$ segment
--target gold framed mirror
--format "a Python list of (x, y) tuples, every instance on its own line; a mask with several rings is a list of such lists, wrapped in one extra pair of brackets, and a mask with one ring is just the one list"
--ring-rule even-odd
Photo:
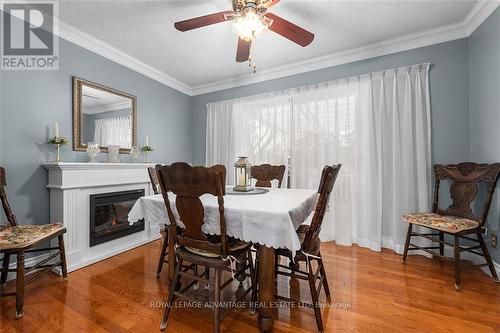
[(93, 82), (92, 82), (73, 76), (73, 150), (78, 151), (85, 151), (90, 143), (99, 144), (101, 152), (107, 152), (110, 145), (118, 145), (120, 153), (129, 153), (131, 148), (137, 145), (137, 97)]

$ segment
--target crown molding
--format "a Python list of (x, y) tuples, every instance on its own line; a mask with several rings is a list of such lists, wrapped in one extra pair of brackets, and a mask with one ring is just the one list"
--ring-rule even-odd
[(261, 70), (252, 76), (246, 75), (202, 85), (191, 86), (169, 75), (90, 35), (79, 30), (64, 22), (59, 21), (59, 37), (67, 40), (90, 51), (96, 53), (190, 96), (198, 95), (231, 88), (275, 79), (367, 59), (400, 52), (449, 41), (469, 37), (500, 4), (500, 0), (480, 0), (470, 11), (462, 22), (451, 24), (437, 28), (405, 35), (375, 43), (322, 56), (266, 70)]
[(247, 75), (235, 78), (218, 81), (209, 84), (194, 86), (192, 88), (193, 95), (199, 95), (212, 92), (280, 78), (363, 60), (376, 57), (400, 52), (468, 37), (473, 33), (500, 4), (499, 0), (487, 1), (481, 0), (470, 11), (462, 22), (447, 25), (437, 28), (409, 34), (355, 48), (342, 51), (319, 57), (314, 58), (267, 70), (260, 70), (251, 77)]
[(82, 113), (89, 114), (95, 114), (112, 111), (126, 109), (130, 109), (131, 107), (131, 102), (132, 101), (128, 100), (127, 101), (119, 102), (111, 104), (103, 105), (98, 106), (89, 108), (90, 107), (83, 107), (84, 112)]
[(465, 18), (463, 22), (464, 27), (467, 34), (467, 37), (471, 35), (500, 5), (500, 0), (480, 0), (470, 11)]
[(251, 76), (246, 75), (232, 79), (217, 81), (209, 84), (196, 86), (192, 87), (193, 95), (198, 95), (231, 88), (280, 78), (340, 65), (362, 60), (409, 50), (462, 38), (467, 37), (461, 24), (453, 24), (444, 27), (406, 35), (383, 41), (322, 56), (267, 70), (260, 70)]
[(155, 80), (183, 93), (191, 96), (192, 92), (191, 87), (179, 80), (169, 75), (164, 72), (149, 65), (126, 53), (108, 44), (103, 41), (88, 34), (60, 20), (59, 23), (59, 31), (58, 36), (70, 42), (102, 56)]

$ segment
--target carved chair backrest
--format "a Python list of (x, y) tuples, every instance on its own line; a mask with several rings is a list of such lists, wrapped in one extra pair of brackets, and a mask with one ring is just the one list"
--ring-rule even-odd
[[(433, 212), (443, 215), (450, 215), (475, 220), (479, 222), (482, 227), (485, 224), (500, 171), (500, 163), (488, 164), (480, 164), (469, 162), (464, 163), (445, 165), (436, 164), (434, 167), (436, 181), (435, 184), (433, 206), (432, 208)], [(439, 188), (442, 180), (447, 180), (451, 181), (450, 192), (452, 203), (447, 209), (441, 210), (438, 205), (439, 197)], [(481, 183), (486, 183), (488, 190), (484, 200), (483, 208), (479, 215), (474, 214), (471, 207), (471, 203), (475, 201), (478, 190), (478, 185)]]
[(271, 187), (272, 185), (271, 180), (278, 180), (278, 187), (281, 188), (284, 175), (286, 169), (285, 165), (278, 165), (276, 166), (268, 164), (264, 164), (260, 165), (255, 165), (251, 167), (251, 178), (258, 180), (254, 186), (261, 187)]
[(2, 203), (3, 209), (8, 221), (9, 225), (12, 227), (18, 225), (17, 220), (11, 209), (10, 205), (7, 199), (6, 190), (5, 192), (6, 180), (6, 173), (4, 168), (0, 166), (0, 199)]
[(305, 252), (310, 254), (313, 249), (314, 245), (319, 237), (319, 235), (324, 218), (328, 205), (331, 193), (333, 190), (334, 185), (341, 167), (341, 164), (330, 166), (325, 166), (322, 172), (318, 193), (318, 199), (311, 224), (305, 236), (301, 249)]
[[(224, 202), (226, 171), (225, 167), (221, 165), (217, 165), (210, 167), (193, 167), (186, 163), (179, 162), (171, 165), (157, 165), (156, 169), (162, 193), (167, 210), (170, 223), (176, 224), (175, 217), (169, 199), (169, 195), (176, 194), (175, 207), (185, 228), (176, 234), (175, 238), (178, 245), (182, 246), (186, 246), (200, 250), (222, 255), (227, 255), (228, 249), (228, 237), (227, 239), (224, 211)], [(205, 194), (210, 194), (217, 197), (218, 203), (220, 226), (220, 236), (215, 240), (207, 238), (202, 229), (204, 222), (204, 209), (200, 197)]]
[(159, 181), (157, 176), (156, 169), (153, 167), (148, 167), (148, 172), (150, 180), (153, 190), (154, 194), (160, 194)]

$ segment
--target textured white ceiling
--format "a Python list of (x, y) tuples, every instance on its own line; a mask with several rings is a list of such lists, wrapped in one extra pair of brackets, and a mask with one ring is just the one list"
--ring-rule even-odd
[[(229, 22), (222, 23), (186, 32), (180, 32), (174, 29), (174, 22), (231, 8), (231, 0), (137, 1), (67, 1), (61, 1), (59, 7), (61, 20), (160, 70), (192, 87), (248, 75), (252, 75), (246, 63), (235, 63), (235, 56), (237, 39)], [(407, 34), (418, 32), (462, 21), (477, 1), (446, 0), (392, 1), (281, 0), (270, 11), (314, 33), (316, 38), (310, 46), (303, 48), (270, 31), (262, 33), (253, 47), (253, 54), (259, 71), (314, 58)]]

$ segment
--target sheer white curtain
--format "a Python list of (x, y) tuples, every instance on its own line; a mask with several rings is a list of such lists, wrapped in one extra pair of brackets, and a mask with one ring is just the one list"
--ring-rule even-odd
[(99, 144), (100, 146), (115, 145), (120, 145), (120, 147), (131, 148), (131, 116), (127, 116), (125, 117), (119, 117), (107, 118), (99, 119), (94, 121), (95, 128), (94, 129), (94, 142)]
[(206, 165), (211, 165), (220, 164), (225, 165), (227, 172), (227, 184), (233, 184), (234, 174), (234, 169), (232, 165), (236, 160), (236, 148), (234, 144), (234, 134), (235, 132), (233, 124), (233, 101), (224, 101), (222, 102), (212, 103), (207, 105), (207, 119), (206, 142)]
[(424, 211), (429, 209), (431, 172), (430, 109), (428, 77), (429, 64), (411, 66), (335, 81), (300, 87), (294, 99), (293, 143), (291, 147), (291, 183), (294, 187), (317, 188), (322, 165), (341, 162), (342, 168), (336, 183), (330, 210), (323, 225), (322, 240), (335, 240), (338, 244), (349, 245), (353, 243), (378, 251), (383, 247), (402, 252), (406, 227), (401, 221), (401, 213), (411, 211)]
[[(208, 104), (207, 108), (206, 165), (221, 164), (226, 166), (228, 173), (228, 184), (234, 184), (234, 171), (233, 164), (238, 156), (247, 156), (253, 164), (271, 163), (288, 165), (290, 135), (289, 130), (291, 109), (290, 98), (287, 92), (280, 91), (262, 95), (243, 98), (235, 100)], [(286, 186), (286, 178), (283, 185)]]
[[(290, 187), (317, 189), (322, 168), (327, 164), (342, 164), (329, 211), (324, 222), (321, 237), (323, 241), (335, 240), (338, 244), (347, 245), (354, 243), (379, 251), (383, 246), (401, 252), (404, 243), (405, 227), (400, 217), (403, 212), (429, 210), (431, 171), (430, 110), (428, 75), (429, 64), (420, 64), (351, 78), (300, 87), (291, 94), (287, 91), (210, 104), (207, 126), (207, 164), (222, 163), (231, 171), (237, 152), (246, 149), (252, 163), (286, 163), (290, 157)], [(226, 105), (224, 113), (216, 111), (222, 104)], [(215, 158), (221, 155), (227, 156), (225, 161)], [(208, 140), (214, 136), (218, 137), (218, 142)], [(233, 136), (226, 136), (229, 131)]]

